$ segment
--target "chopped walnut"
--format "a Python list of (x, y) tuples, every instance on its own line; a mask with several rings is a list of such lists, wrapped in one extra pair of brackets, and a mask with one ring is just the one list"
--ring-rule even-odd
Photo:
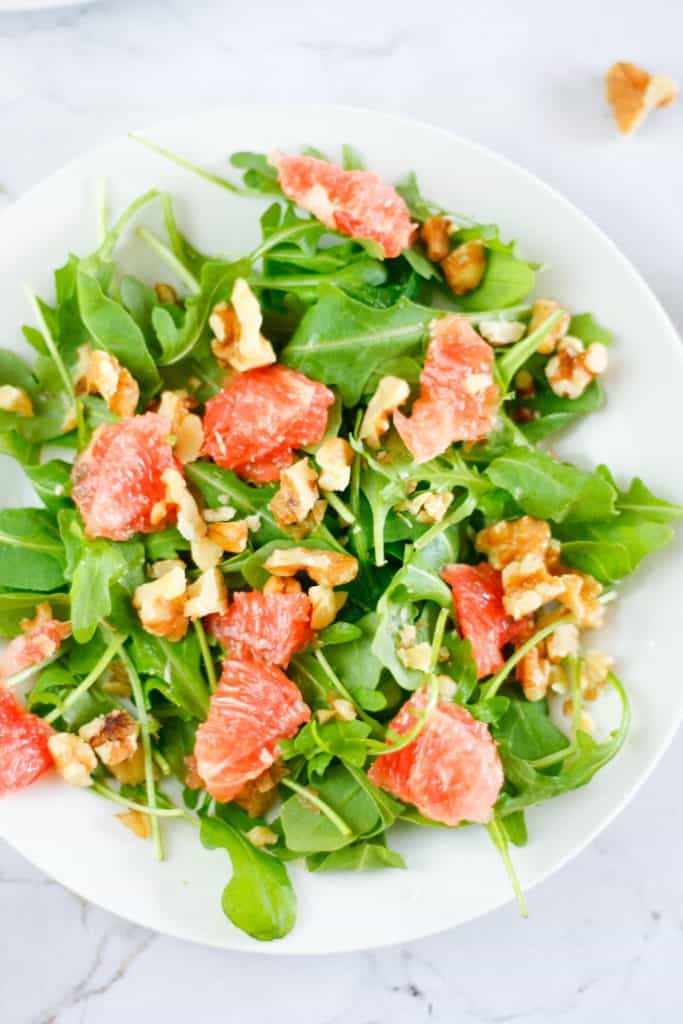
[(211, 344), (212, 350), (220, 365), (228, 365), (238, 372), (242, 372), (274, 363), (276, 358), (272, 345), (261, 333), (262, 315), (258, 301), (244, 278), (238, 278), (235, 282), (231, 296), (231, 306), (221, 302), (214, 308), (209, 319), (209, 324), (215, 336)]
[(161, 478), (166, 488), (166, 503), (177, 505), (177, 527), (182, 536), (190, 542), (193, 560), (201, 570), (207, 570), (217, 565), (222, 556), (222, 549), (207, 537), (207, 525), (181, 473), (175, 467), (164, 470)]
[(158, 302), (163, 305), (175, 305), (178, 301), (177, 293), (173, 287), (167, 283), (159, 282), (154, 285), (154, 289)]
[(343, 698), (335, 697), (330, 700), (330, 708), (334, 718), (340, 721), (351, 721), (357, 718), (357, 712), (355, 706), (348, 700)]
[(601, 342), (593, 342), (586, 349), (581, 340), (567, 335), (558, 345), (556, 352), (548, 361), (545, 368), (545, 373), (551, 388), (556, 395), (572, 399), (579, 398), (595, 377), (604, 372), (608, 363), (608, 350)]
[(55, 733), (48, 739), (48, 748), (56, 768), (59, 773), (68, 784), (80, 787), (87, 787), (93, 784), (91, 776), (97, 765), (97, 759), (91, 747), (78, 736), (68, 733)]
[(353, 556), (329, 550), (300, 547), (275, 549), (264, 564), (264, 568), (274, 576), (294, 576), (297, 572), (304, 571), (317, 583), (333, 587), (342, 584), (348, 583), (355, 578), (358, 572), (358, 562)]
[(429, 672), (431, 665), (431, 656), (432, 658), (431, 645), (427, 642), (423, 642), (412, 646), (402, 646), (400, 643), (397, 649), (397, 654), (399, 659), (406, 668), (412, 669), (423, 672)]
[(477, 288), (481, 282), (486, 269), (486, 252), (483, 243), (479, 240), (472, 240), (459, 245), (447, 256), (441, 261), (440, 265), (449, 288), (457, 296), (463, 295)]
[(245, 520), (232, 522), (218, 522), (209, 524), (207, 535), (209, 540), (220, 547), (224, 551), (228, 553), (240, 553), (246, 549), (249, 531)]
[(529, 371), (522, 369), (516, 374), (514, 384), (518, 396), (523, 399), (533, 398), (536, 394), (536, 384), (532, 375)]
[(318, 482), (321, 489), (332, 491), (344, 491), (349, 485), (354, 454), (350, 444), (344, 438), (334, 437), (324, 442), (317, 451), (315, 457), (321, 471)]
[(581, 669), (580, 676), (581, 687), (586, 700), (595, 700), (605, 688), (613, 663), (613, 657), (598, 651), (591, 651), (586, 653)]
[(198, 619), (210, 614), (226, 612), (227, 606), (227, 593), (224, 578), (218, 567), (204, 571), (187, 589), (187, 598), (184, 609), (186, 615), (191, 619)]
[(132, 810), (132, 811), (121, 813), (115, 816), (119, 821), (135, 835), (139, 838), (144, 839), (150, 838), (152, 832), (151, 825), (150, 816), (140, 811)]
[(493, 321), (482, 321), (478, 323), (477, 329), (481, 336), (493, 346), (499, 346), (511, 344), (521, 339), (524, 335), (526, 329), (525, 324), (517, 321), (501, 320)]
[(437, 676), (438, 687), (440, 698), (447, 700), (452, 700), (457, 692), (457, 685), (451, 677), (443, 674)]
[(503, 570), (510, 562), (518, 561), (526, 555), (532, 553), (545, 557), (551, 541), (551, 533), (549, 525), (544, 521), (526, 515), (516, 520), (503, 520), (493, 524), (480, 531), (476, 536), (475, 543), (476, 549), (486, 555), (490, 564), (496, 569)]
[(260, 848), (275, 844), (278, 839), (278, 835), (269, 828), (265, 826), (254, 826), (243, 835), (257, 848)]
[(133, 596), (133, 605), (137, 609), (142, 626), (145, 630), (153, 635), (167, 638), (176, 642), (184, 636), (188, 626), (188, 620), (185, 610), (185, 603), (187, 587), (184, 568), (177, 566), (153, 581), (137, 586)]
[(315, 630), (322, 630), (333, 623), (338, 613), (344, 606), (348, 597), (347, 592), (336, 592), (330, 586), (314, 585), (309, 588), (308, 593), (312, 608), (311, 621), (311, 627)]
[(185, 563), (180, 559), (161, 559), (149, 565), (147, 571), (149, 576), (153, 579), (158, 579), (175, 569), (185, 570)]
[(115, 357), (104, 351), (85, 347), (88, 354), (87, 366), (84, 378), (77, 380), (77, 388), (81, 385), (88, 394), (99, 394), (113, 413), (121, 417), (134, 415), (139, 399), (139, 387), (134, 377)]
[(385, 376), (380, 381), (374, 394), (368, 404), (360, 428), (359, 437), (372, 448), (376, 448), (380, 446), (382, 436), (390, 429), (390, 416), (409, 399), (410, 389), (406, 381), (394, 376)]
[(653, 75), (629, 62), (617, 62), (608, 69), (606, 76), (606, 93), (619, 129), (626, 134), (632, 134), (643, 121), (649, 112), (658, 107), (669, 105), (677, 95), (677, 85), (669, 76)]
[(532, 702), (542, 699), (546, 694), (550, 681), (550, 662), (543, 656), (543, 644), (538, 644), (531, 648), (520, 661), (516, 668), (516, 677), (521, 684), (525, 697)]
[(263, 587), (263, 594), (286, 594), (301, 593), (303, 589), (301, 584), (295, 577), (286, 577), (270, 576)]
[(229, 522), (234, 519), (237, 510), (233, 507), (228, 505), (221, 505), (216, 508), (204, 509), (202, 513), (205, 522), (210, 523), (220, 523)]
[(415, 517), (416, 521), (422, 524), (435, 524), (442, 521), (453, 500), (453, 496), (450, 492), (440, 491), (433, 492), (429, 491), (421, 493), (413, 498), (402, 502), (396, 507), (400, 511), (406, 511)]
[(420, 231), (420, 236), (426, 247), (428, 257), (432, 262), (439, 263), (449, 255), (450, 245), (451, 224), (448, 218), (443, 216), (434, 216), (427, 219), (423, 224)]
[(504, 592), (503, 603), (506, 611), (516, 622), (564, 593), (565, 585), (562, 578), (550, 575), (546, 567), (543, 555), (536, 552), (532, 552), (522, 556), (519, 560), (509, 562), (502, 571), (502, 580)]
[(604, 607), (598, 598), (602, 592), (602, 585), (593, 577), (587, 574), (574, 571), (558, 577), (562, 583), (562, 591), (558, 596), (558, 600), (570, 611), (580, 629), (591, 629), (600, 627), (604, 619)]
[(174, 439), (173, 447), (175, 455), (182, 464), (196, 461), (200, 456), (203, 443), (203, 428), (201, 418), (190, 411), (190, 400), (185, 392), (163, 391), (157, 412), (169, 421), (170, 427), (170, 433)]
[[(570, 622), (559, 625), (545, 640), (545, 649), (547, 657), (551, 664), (559, 665), (565, 658), (577, 655), (579, 650), (579, 631), (576, 625)], [(540, 619), (537, 626), (541, 627), (542, 623)]]
[(27, 392), (22, 388), (9, 385), (2, 385), (0, 388), (0, 410), (5, 412), (14, 413), (19, 416), (25, 418), (33, 417), (34, 413), (33, 404), (31, 399)]
[(319, 497), (317, 482), (318, 475), (306, 457), (297, 461), (290, 467), (281, 471), (280, 478), (280, 488), (268, 505), (279, 525), (292, 525), (302, 523), (311, 511)]
[[(563, 314), (549, 331), (545, 335), (538, 347), (538, 352), (545, 354), (553, 352), (557, 344), (566, 334), (569, 328), (571, 318), (568, 312), (563, 310)], [(538, 329), (553, 315), (562, 309), (559, 303), (554, 300), (540, 299), (534, 302), (531, 319), (528, 328), (528, 335), (532, 334)]]
[(136, 751), (130, 758), (118, 764), (113, 764), (109, 766), (109, 770), (120, 783), (133, 785), (144, 781), (146, 775), (144, 757), (144, 752), (141, 744), (138, 744)]
[[(276, 760), (272, 765), (257, 777), (246, 782), (233, 801), (244, 809), (251, 818), (262, 816), (276, 801), (278, 793), (278, 785), (285, 772), (281, 761)], [(203, 788), (203, 782), (199, 780), (197, 788)]]
[(85, 724), (79, 730), (79, 737), (88, 742), (101, 761), (108, 766), (120, 764), (133, 756), (138, 745), (139, 726), (124, 709), (116, 709)]

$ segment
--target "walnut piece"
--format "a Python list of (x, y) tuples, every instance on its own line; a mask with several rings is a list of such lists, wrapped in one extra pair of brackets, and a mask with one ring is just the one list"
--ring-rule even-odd
[(324, 490), (333, 491), (344, 491), (349, 485), (354, 454), (350, 444), (345, 439), (338, 437), (333, 437), (324, 442), (315, 454), (316, 461), (321, 470), (318, 481), (319, 487)]
[(595, 377), (604, 372), (608, 364), (608, 350), (601, 342), (593, 342), (586, 348), (580, 339), (567, 335), (559, 342), (556, 352), (548, 361), (545, 368), (545, 375), (554, 393), (560, 397), (575, 399), (580, 397)]
[(215, 336), (211, 344), (212, 350), (220, 364), (229, 366), (238, 372), (242, 372), (274, 363), (276, 358), (272, 345), (261, 333), (262, 315), (258, 301), (244, 278), (238, 278), (233, 286), (230, 308), (224, 303), (218, 304), (213, 310), (209, 319), (209, 324)]
[(89, 351), (87, 367), (82, 385), (88, 394), (99, 394), (113, 413), (121, 417), (134, 415), (139, 399), (139, 387), (134, 377), (115, 357), (104, 351), (95, 349)]
[(420, 231), (420, 236), (426, 247), (428, 257), (432, 262), (439, 263), (449, 255), (450, 245), (451, 224), (448, 218), (443, 216), (434, 216), (427, 219), (423, 224)]
[(372, 448), (378, 448), (381, 442), (381, 438), (390, 428), (390, 416), (402, 405), (407, 401), (410, 395), (410, 389), (408, 383), (403, 379), (389, 375), (381, 379), (375, 392), (367, 406), (360, 428), (359, 437)]
[(333, 623), (338, 613), (344, 606), (348, 597), (347, 592), (336, 592), (331, 587), (322, 585), (314, 585), (309, 588), (308, 593), (312, 608), (311, 621), (311, 627), (315, 630), (322, 630)]
[(440, 265), (449, 288), (457, 296), (463, 295), (477, 288), (481, 282), (486, 269), (486, 254), (484, 244), (479, 240), (472, 240), (459, 245), (447, 256), (441, 261)]
[(285, 594), (302, 593), (303, 589), (301, 583), (293, 577), (284, 577), (270, 576), (263, 587), (263, 594)]
[(297, 572), (304, 571), (316, 583), (332, 587), (351, 582), (358, 574), (358, 562), (353, 556), (329, 550), (303, 547), (292, 547), (275, 549), (264, 564), (264, 569), (275, 576), (293, 577)]
[(203, 443), (203, 428), (201, 418), (190, 411), (191, 405), (186, 392), (180, 391), (163, 391), (157, 412), (169, 421), (170, 427), (169, 431), (174, 439), (173, 447), (175, 455), (182, 464), (196, 461), (200, 456)]
[(149, 815), (136, 810), (131, 811), (118, 814), (115, 817), (138, 838), (147, 839), (151, 836), (151, 823)]
[(404, 501), (396, 506), (397, 510), (407, 512), (415, 517), (416, 521), (422, 524), (435, 524), (442, 521), (453, 500), (453, 496), (450, 492), (442, 491), (425, 491), (410, 499)]
[(477, 329), (480, 335), (490, 344), (494, 346), (499, 346), (511, 344), (521, 339), (524, 335), (526, 328), (525, 324), (517, 321), (501, 320), (494, 320), (492, 321), (480, 321), (477, 325)]
[(313, 509), (319, 495), (317, 483), (318, 475), (306, 457), (297, 461), (290, 467), (280, 472), (280, 488), (268, 505), (279, 525), (293, 525), (302, 523)]
[(334, 697), (330, 700), (330, 709), (334, 718), (340, 721), (351, 721), (357, 718), (357, 712), (355, 707), (352, 702), (344, 698)]
[(34, 413), (33, 404), (31, 398), (24, 389), (10, 385), (5, 384), (0, 387), (0, 410), (6, 412), (14, 413), (19, 416), (25, 418), (33, 417)]
[(175, 566), (160, 577), (137, 587), (133, 596), (133, 605), (137, 609), (141, 624), (148, 633), (175, 641), (179, 640), (184, 636), (188, 626), (188, 620), (185, 608), (187, 586), (184, 567)]
[(249, 531), (247, 524), (244, 520), (232, 522), (215, 522), (209, 524), (207, 534), (209, 540), (220, 547), (224, 551), (230, 553), (240, 553), (246, 549)]
[(227, 608), (227, 593), (223, 576), (219, 568), (215, 568), (204, 571), (187, 589), (187, 598), (184, 608), (185, 615), (194, 620), (211, 614), (224, 612)]
[(254, 826), (243, 835), (257, 848), (262, 848), (277, 843), (278, 837), (276, 833), (266, 826)]
[(176, 468), (168, 468), (163, 473), (161, 478), (166, 488), (166, 503), (177, 505), (177, 527), (182, 536), (190, 541), (192, 558), (202, 571), (215, 567), (222, 557), (222, 549), (207, 537), (207, 525), (181, 473)]
[(589, 629), (598, 628), (602, 625), (604, 618), (604, 606), (598, 599), (603, 589), (601, 583), (588, 574), (575, 571), (557, 577), (562, 581), (563, 589), (557, 599), (570, 611), (580, 629)]
[(91, 776), (97, 765), (97, 759), (91, 747), (78, 736), (68, 733), (55, 733), (48, 739), (48, 748), (56, 768), (59, 773), (68, 784), (80, 787), (90, 787), (93, 783)]
[(565, 585), (563, 578), (550, 575), (547, 569), (543, 555), (536, 552), (530, 552), (519, 559), (508, 563), (502, 571), (502, 580), (504, 592), (503, 603), (508, 614), (516, 621), (521, 619), (564, 593)]
[(109, 766), (110, 771), (121, 784), (137, 784), (145, 780), (146, 771), (145, 773), (144, 752), (141, 744), (138, 744), (135, 753), (128, 759), (118, 764), (114, 764)]
[(431, 667), (431, 662), (432, 656), (431, 645), (427, 641), (409, 646), (403, 646), (400, 642), (397, 648), (397, 655), (402, 664), (407, 668), (423, 672), (428, 672)]
[(671, 104), (676, 97), (678, 89), (674, 80), (668, 76), (653, 75), (629, 62), (617, 62), (610, 67), (606, 74), (606, 94), (620, 132), (631, 135), (653, 109)]
[[(281, 760), (276, 760), (271, 766), (255, 778), (246, 782), (234, 799), (234, 802), (244, 809), (251, 818), (262, 816), (276, 801), (278, 793), (278, 783), (285, 773)], [(203, 787), (203, 782), (199, 781), (198, 789)]]
[(493, 568), (501, 570), (514, 561), (518, 561), (528, 554), (537, 554), (544, 558), (551, 540), (550, 526), (544, 521), (526, 515), (516, 520), (503, 520), (486, 527), (477, 534), (475, 540), (476, 549), (485, 554)]
[(172, 305), (177, 303), (178, 299), (176, 291), (170, 284), (159, 282), (154, 285), (154, 289), (158, 302), (163, 305)]
[(89, 744), (103, 763), (108, 766), (117, 765), (131, 758), (136, 752), (138, 745), (139, 726), (124, 709), (116, 709), (85, 724), (79, 730), (79, 736)]
[[(544, 336), (538, 347), (537, 351), (543, 354), (548, 354), (554, 351), (557, 344), (566, 334), (569, 328), (571, 319), (569, 313), (564, 309), (563, 314)], [(546, 299), (539, 299), (534, 302), (532, 309), (532, 315), (528, 327), (528, 335), (532, 334), (542, 326), (549, 318), (562, 309), (559, 303), (554, 300)]]

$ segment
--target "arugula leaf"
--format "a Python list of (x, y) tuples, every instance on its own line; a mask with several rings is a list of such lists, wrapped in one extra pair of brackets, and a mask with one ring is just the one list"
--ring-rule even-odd
[(359, 402), (369, 376), (387, 360), (418, 350), (425, 336), (427, 326), (434, 316), (434, 310), (417, 305), (404, 298), (388, 309), (373, 309), (350, 297), (339, 289), (329, 285), (320, 285), (318, 302), (305, 314), (292, 339), (281, 354), (282, 361), (293, 368), (338, 390), (346, 407)]
[(521, 408), (532, 410), (538, 417), (520, 425), (520, 429), (528, 441), (535, 443), (567, 427), (579, 417), (598, 410), (604, 405), (604, 391), (598, 379), (593, 380), (581, 396), (575, 399), (565, 398), (555, 395), (543, 376), (543, 380), (536, 379), (537, 394), (521, 403)]
[(459, 296), (457, 301), (460, 308), (469, 311), (485, 311), (504, 308), (515, 305), (520, 302), (532, 291), (535, 281), (535, 274), (530, 264), (519, 259), (510, 252), (488, 248), (486, 267), (482, 281), (477, 288), (463, 296)]
[(235, 280), (239, 277), (248, 277), (251, 267), (251, 261), (244, 259), (233, 262), (218, 260), (207, 260), (201, 268), (199, 293), (187, 299), (185, 313), (181, 323), (177, 325), (168, 307), (156, 306), (152, 313), (152, 322), (161, 348), (160, 365), (165, 366), (177, 363), (191, 354), (204, 334), (211, 311), (219, 301), (230, 301)]
[(578, 527), (562, 528), (557, 532), (562, 542), (562, 557), (568, 564), (592, 575), (605, 584), (611, 584), (631, 574), (645, 556), (667, 546), (674, 537), (671, 527), (661, 522), (644, 519), (637, 513), (625, 512), (606, 522), (582, 524)]
[(250, 191), (271, 194), (282, 195), (282, 191), (278, 182), (278, 174), (277, 169), (269, 164), (266, 156), (260, 153), (245, 151), (241, 151), (231, 154), (230, 161), (232, 166), (242, 171), (244, 184)]
[(556, 523), (575, 523), (607, 519), (614, 513), (616, 496), (615, 488), (600, 475), (587, 473), (570, 464), (556, 461), (539, 448), (511, 448), (507, 453), (493, 460), (484, 473), (496, 485), (508, 491), (525, 513), (540, 519), (551, 520)]
[(46, 592), (56, 589), (64, 585), (64, 549), (50, 511), (38, 509), (11, 509), (0, 509), (0, 577), (3, 586), (19, 590)]
[(291, 537), (277, 524), (268, 506), (277, 489), (275, 485), (253, 486), (241, 480), (233, 471), (224, 469), (209, 462), (198, 461), (184, 467), (189, 480), (199, 491), (209, 507), (213, 508), (227, 505), (235, 508), (240, 518), (258, 513), (261, 518), (261, 525), (256, 534), (259, 543), (264, 543), (272, 539), (285, 539), (291, 542)]
[(71, 465), (63, 460), (55, 459), (36, 465), (30, 465), (24, 466), (24, 471), (32, 483), (37, 494), (49, 510), (55, 511), (70, 504), (71, 480)]
[(132, 635), (130, 653), (136, 668), (142, 676), (149, 676), (164, 681), (161, 685), (155, 685), (165, 697), (187, 715), (200, 721), (205, 719), (208, 711), (209, 701), (208, 687), (201, 673), (201, 653), (195, 632), (188, 633), (182, 641), (171, 642), (163, 638), (154, 637), (138, 627)]
[(375, 690), (379, 683), (383, 665), (373, 652), (372, 648), (379, 621), (377, 612), (371, 612), (356, 621), (354, 625), (361, 631), (361, 635), (352, 641), (327, 650), (327, 657), (337, 676), (348, 689), (356, 687), (358, 691), (371, 692)]
[(349, 144), (342, 144), (342, 166), (346, 171), (355, 170), (365, 170), (363, 159), (355, 148)]
[(380, 825), (380, 818), (376, 803), (358, 783), (347, 767), (341, 764), (334, 764), (314, 786), (316, 794), (341, 817), (351, 830), (351, 836), (344, 836), (330, 820), (309, 804), (298, 794), (289, 797), (282, 806), (280, 819), (288, 848), (298, 853), (311, 853), (336, 850), (363, 836), (372, 834)]
[(296, 922), (296, 897), (285, 867), (279, 860), (257, 848), (227, 818), (229, 809), (223, 808), (221, 817), (204, 817), (200, 826), (200, 840), (207, 849), (223, 848), (228, 854), (232, 863), (233, 875), (223, 891), (221, 903), (224, 912), (234, 925), (259, 941), (268, 941), (283, 937), (290, 932)]
[(584, 342), (586, 346), (594, 342), (599, 342), (607, 346), (611, 345), (612, 337), (612, 333), (600, 325), (590, 313), (585, 313), (572, 316), (568, 333)]
[(310, 855), (307, 859), (307, 867), (310, 872), (346, 871), (359, 871), (389, 868), (405, 868), (406, 864), (402, 856), (376, 840), (371, 842), (360, 842), (330, 853), (321, 853)]
[(423, 197), (418, 184), (417, 178), (414, 172), (409, 172), (403, 180), (395, 186), (397, 191), (406, 202), (411, 218), (422, 222), (433, 216), (444, 214), (445, 210)]
[(160, 377), (156, 364), (149, 351), (143, 334), (136, 322), (123, 306), (105, 294), (98, 279), (87, 270), (84, 263), (78, 269), (78, 298), (82, 319), (96, 347), (102, 348), (118, 359), (135, 377), (144, 393), (152, 395), (160, 386)]
[[(627, 492), (620, 492), (617, 501), (617, 509), (622, 512), (637, 515), (650, 522), (665, 523), (683, 517), (683, 506), (670, 503), (657, 497), (651, 492), (640, 478), (634, 477)], [(613, 482), (610, 475), (607, 480)]]
[(567, 747), (567, 737), (550, 720), (546, 704), (542, 701), (530, 702), (511, 698), (507, 711), (497, 723), (494, 730), (494, 736), (498, 744), (502, 746), (514, 756), (529, 761), (538, 760)]

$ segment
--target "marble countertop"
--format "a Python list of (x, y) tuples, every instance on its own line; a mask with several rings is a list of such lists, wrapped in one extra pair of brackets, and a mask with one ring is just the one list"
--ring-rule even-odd
[[(678, 325), (683, 330), (680, 183), (683, 171), (683, 104), (654, 116), (638, 137), (618, 139), (602, 98), (601, 74), (614, 59), (630, 59), (682, 78), (683, 7), (666, 0), (574, 1), (563, 8), (543, 0), (485, 0), (467, 5), (427, 0), (418, 5), (348, 0), (342, 5), (257, 0), (244, 6), (219, 0), (105, 0), (92, 6), (31, 14), (3, 14), (0, 0), (0, 208), (79, 153), (124, 132), (206, 106), (273, 100), (339, 102), (403, 113), (437, 123), (504, 153), (551, 183), (594, 218), (638, 266)], [(679, 739), (627, 810), (585, 853), (529, 895), (530, 920), (522, 923), (512, 905), (448, 934), (393, 949), (342, 957), (285, 959), (229, 954), (154, 935), (82, 902), (0, 843), (0, 918), (5, 932), (0, 967), (0, 1018), (4, 1024), (117, 1024), (121, 1021), (239, 1020), (243, 1024), (296, 1020), (298, 1024), (398, 1024), (437, 1021), (588, 1024), (616, 1017), (622, 1024), (679, 1021), (683, 1010), (680, 969), (683, 946), (683, 812), (679, 797), (683, 747)]]

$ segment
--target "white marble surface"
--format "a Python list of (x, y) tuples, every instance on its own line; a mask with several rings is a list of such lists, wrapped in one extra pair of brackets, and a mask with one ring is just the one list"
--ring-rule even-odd
[[(630, 59), (683, 78), (683, 8), (672, 0), (576, 0), (563, 6), (542, 0), (481, 0), (467, 5), (423, 0), (419, 5), (351, 0), (339, 5), (253, 0), (248, 5), (218, 0), (107, 0), (90, 7), (29, 15), (0, 13), (0, 207), (78, 154), (125, 131), (205, 106), (267, 100), (340, 102), (400, 112), (436, 122), (503, 152), (551, 182), (593, 217), (637, 264), (679, 326), (683, 328), (681, 205), (683, 105), (655, 116), (634, 141), (617, 138), (602, 98), (601, 73), (613, 59)], [(0, 919), (4, 933), (0, 961), (0, 1019), (3, 1024), (109, 1024), (129, 1021), (239, 1020), (245, 1024), (264, 1024), (276, 1019), (306, 1024), (400, 1024), (420, 1021), (588, 1022), (618, 1019), (624, 1024), (679, 1021), (683, 1012), (680, 967), (683, 950), (683, 814), (679, 798), (683, 748), (679, 740), (627, 810), (589, 850), (529, 896), (531, 919), (523, 924), (511, 906), (457, 931), (400, 948), (352, 956), (287, 960), (221, 953), (153, 935), (86, 904), (40, 874), (7, 847), (0, 847)]]

